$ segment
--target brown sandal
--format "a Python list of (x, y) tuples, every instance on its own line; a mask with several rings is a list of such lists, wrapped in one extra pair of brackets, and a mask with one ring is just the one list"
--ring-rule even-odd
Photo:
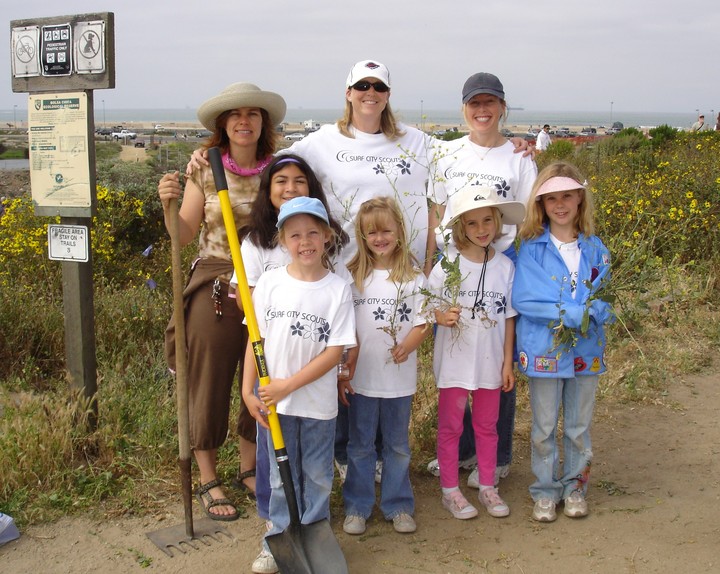
[[(205, 513), (210, 519), (220, 521), (235, 521), (240, 517), (236, 506), (228, 498), (221, 498), (215, 499), (210, 495), (209, 491), (213, 488), (221, 486), (222, 482), (217, 478), (207, 483), (198, 487), (194, 493), (201, 507)], [(210, 509), (218, 506), (231, 506), (234, 510), (234, 514), (223, 515), (210, 512)]]
[(255, 492), (243, 482), (245, 479), (256, 476), (256, 469), (252, 469), (241, 473), (238, 472), (237, 476), (231, 480), (231, 484), (233, 487), (247, 494), (250, 498), (255, 499), (256, 497)]

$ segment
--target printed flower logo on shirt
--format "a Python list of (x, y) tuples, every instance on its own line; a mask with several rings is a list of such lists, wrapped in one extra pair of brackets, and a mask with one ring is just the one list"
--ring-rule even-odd
[(405, 160), (401, 160), (398, 164), (396, 164), (399, 169), (401, 174), (404, 175), (406, 174), (409, 175), (411, 174), (410, 167), (411, 169), (411, 164)]
[(304, 336), (305, 332), (305, 327), (306, 326), (302, 325), (299, 321), (293, 325), (291, 325), (291, 335), (294, 336)]
[(328, 322), (324, 322), (321, 326), (316, 329), (315, 334), (318, 336), (317, 341), (322, 342), (328, 342), (329, 340), (330, 330), (331, 332), (330, 326)]
[(503, 297), (499, 300), (494, 301), (495, 311), (496, 314), (501, 315), (506, 313), (507, 303), (506, 296), (501, 296)]
[(496, 183), (495, 186), (498, 196), (502, 196), (503, 198), (507, 198), (510, 191), (510, 188), (506, 181), (503, 180), (501, 183)]
[(386, 316), (386, 310), (380, 307), (378, 307), (376, 311), (372, 311), (376, 321), (381, 320), (385, 320)]
[(397, 308), (397, 314), (399, 318), (400, 322), (406, 321), (410, 322), (410, 316), (412, 309), (408, 306), (406, 302), (404, 302)]
[(376, 174), (383, 174), (385, 173), (385, 169), (383, 165), (382, 164), (378, 164), (373, 168)]

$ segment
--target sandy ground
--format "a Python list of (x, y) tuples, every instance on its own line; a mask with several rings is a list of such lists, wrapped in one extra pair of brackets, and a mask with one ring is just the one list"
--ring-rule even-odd
[[(572, 520), (561, 515), (555, 523), (539, 525), (530, 518), (532, 503), (526, 487), (532, 482), (526, 431), (519, 431), (511, 474), (501, 482), (501, 492), (512, 510), (508, 518), (496, 519), (484, 514), (470, 521), (456, 521), (441, 507), (438, 480), (421, 470), (423, 461), (418, 461), (412, 478), (416, 495), (418, 532), (400, 536), (375, 513), (364, 536), (355, 537), (342, 533), (341, 516), (334, 516), (332, 524), (352, 573), (423, 573), (517, 572), (522, 573), (655, 573), (720, 571), (720, 425), (716, 424), (720, 403), (720, 377), (716, 371), (709, 376), (693, 376), (674, 385), (667, 400), (671, 407), (598, 403), (594, 431), (594, 466), (589, 497), (590, 517)], [(1, 571), (20, 573), (71, 573), (152, 571), (165, 573), (210, 571), (217, 574), (247, 572), (257, 552), (263, 525), (249, 507), (250, 517), (226, 524), (226, 533), (194, 550), (168, 557), (149, 541), (144, 533), (173, 525), (183, 525), (181, 497), (169, 501), (165, 517), (102, 519), (79, 516), (27, 529), (19, 539), (0, 548)], [(527, 405), (521, 405), (517, 426), (527, 428)], [(472, 489), (464, 488), (468, 496), (474, 496)], [(195, 503), (196, 521), (201, 516)]]

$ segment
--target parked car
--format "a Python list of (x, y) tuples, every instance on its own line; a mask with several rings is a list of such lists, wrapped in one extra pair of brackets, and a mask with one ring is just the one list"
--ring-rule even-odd
[(581, 136), (593, 136), (597, 135), (597, 132), (596, 128), (588, 127), (589, 128), (584, 128), (580, 133)]
[(506, 128), (502, 128), (501, 131), (502, 136), (507, 138), (511, 138), (514, 137), (514, 133), (508, 129)]
[(145, 142), (143, 141), (137, 141), (134, 143), (134, 147), (139, 148), (145, 148)]
[(288, 134), (284, 136), (284, 139), (290, 141), (297, 141), (302, 140), (305, 136), (305, 134), (299, 132), (295, 132), (295, 133)]
[(105, 128), (100, 128), (96, 129), (96, 134), (100, 135), (105, 136), (111, 135), (113, 133), (112, 129), (104, 127)]

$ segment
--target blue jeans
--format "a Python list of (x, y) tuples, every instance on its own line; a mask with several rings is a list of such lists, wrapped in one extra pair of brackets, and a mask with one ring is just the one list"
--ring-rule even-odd
[(401, 513), (414, 514), (414, 498), (409, 476), (410, 450), (408, 437), (412, 395), (398, 398), (378, 398), (355, 394), (349, 413), (348, 471), (343, 490), (346, 516), (360, 516), (367, 519), (371, 515), (375, 500), (375, 465), (377, 457), (375, 443), (378, 427), (382, 434), (382, 447), (383, 467), (381, 487), (380, 509), (386, 519), (390, 520)]
[[(500, 399), (499, 413), (496, 430), (498, 435), (497, 456), (497, 466), (511, 465), (516, 404), (516, 388), (509, 392), (501, 392)], [(467, 403), (463, 420), (463, 429), (459, 445), (459, 460), (466, 460), (476, 454), (474, 432), (470, 407)]]
[[(334, 456), (336, 461), (341, 464), (348, 464), (348, 457), (347, 448), (349, 433), (349, 418), (348, 407), (338, 401), (338, 415), (336, 421), (336, 426), (334, 444)], [(381, 429), (378, 427), (377, 435), (375, 441), (376, 450), (379, 460), (382, 460), (382, 438)], [(348, 394), (347, 399), (352, 404), (354, 395)]]
[[(531, 466), (536, 479), (529, 489), (533, 499), (548, 498), (557, 503), (574, 492), (586, 494), (592, 457), (590, 431), (598, 381), (598, 376), (583, 376), (565, 379), (541, 378), (530, 378), (529, 385), (532, 416), (531, 444), (532, 448)], [(563, 408), (563, 469), (559, 477), (559, 451), (556, 440), (560, 404)]]
[[(333, 477), (333, 440), (335, 429), (335, 419), (324, 420), (286, 415), (279, 415), (282, 432), (290, 464), (301, 523), (308, 524), (330, 517), (330, 499)], [(271, 456), (270, 467), (270, 483), (271, 487), (270, 508), (270, 518), (273, 527), (265, 536), (283, 532), (290, 525), (290, 517), (277, 461)], [(268, 449), (274, 452), (272, 437), (268, 432)]]
[[(269, 432), (263, 427), (258, 424), (257, 429), (256, 456), (256, 503), (258, 515), (265, 520), (269, 520), (269, 508), (271, 492), (270, 481), (270, 460), (271, 454), (268, 450), (268, 438)], [(274, 458), (274, 451), (272, 451), (272, 458)]]

